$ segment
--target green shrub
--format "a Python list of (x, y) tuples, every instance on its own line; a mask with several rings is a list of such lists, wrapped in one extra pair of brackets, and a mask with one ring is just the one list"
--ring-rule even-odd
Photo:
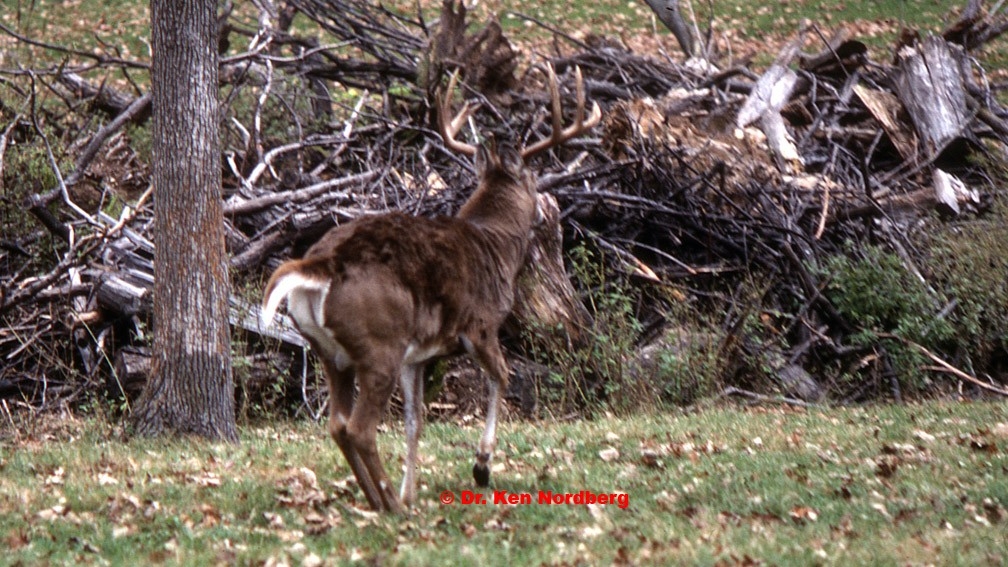
[(690, 340), (679, 349), (667, 348), (659, 351), (654, 382), (660, 389), (660, 395), (663, 402), (676, 405), (689, 405), (710, 394), (718, 384), (722, 368), (717, 355), (717, 351), (712, 344)]
[(995, 204), (992, 211), (983, 217), (945, 224), (922, 239), (930, 254), (928, 265), (929, 277), (945, 296), (945, 303), (949, 308), (949, 322), (954, 327), (953, 344), (956, 353), (974, 373), (995, 372), (992, 366), (1008, 357), (1008, 206), (1003, 201)]
[(854, 344), (884, 344), (893, 372), (904, 390), (914, 391), (922, 389), (924, 385), (919, 369), (926, 361), (918, 351), (901, 340), (880, 339), (880, 335), (893, 335), (922, 345), (934, 351), (942, 351), (956, 331), (948, 318), (939, 316), (944, 304), (941, 297), (930, 289), (928, 285), (906, 267), (900, 257), (877, 246), (868, 246), (857, 250), (848, 247), (847, 254), (830, 257), (825, 263), (824, 270), (829, 282), (824, 293), (846, 320), (861, 329), (850, 338)]
[[(635, 315), (636, 300), (632, 295), (630, 285), (609, 274), (603, 258), (584, 246), (578, 246), (571, 251), (571, 275), (584, 300), (593, 321), (592, 327), (586, 331), (582, 344), (576, 346), (565, 344), (552, 346), (547, 352), (533, 352), (534, 357), (548, 362), (553, 369), (540, 385), (539, 391), (544, 403), (563, 413), (595, 406), (597, 401), (605, 401), (609, 409), (624, 410), (636, 408), (655, 399), (647, 381), (642, 380), (638, 372), (631, 372), (636, 340), (641, 332), (641, 326)], [(561, 335), (546, 329), (531, 329), (531, 333), (539, 337)]]

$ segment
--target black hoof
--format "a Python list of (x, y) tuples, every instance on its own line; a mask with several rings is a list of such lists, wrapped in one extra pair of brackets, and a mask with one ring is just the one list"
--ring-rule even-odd
[(473, 476), (476, 483), (479, 487), (485, 487), (489, 486), (490, 472), (488, 465), (482, 465), (475, 463), (473, 469)]

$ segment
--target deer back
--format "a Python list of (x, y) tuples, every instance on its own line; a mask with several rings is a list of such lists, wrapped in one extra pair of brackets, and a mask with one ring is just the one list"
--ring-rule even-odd
[[(338, 296), (330, 294), (352, 281), (357, 286), (386, 288), (388, 297), (409, 297), (409, 305), (399, 306), (415, 313), (403, 313), (405, 321), (426, 319), (420, 334), (465, 332), (469, 326), (498, 326), (513, 305), (514, 279), (524, 258), (537, 213), (536, 181), (513, 146), (489, 143), (478, 150), (475, 163), (480, 184), (455, 217), (422, 218), (395, 212), (363, 218), (333, 229), (308, 250), (304, 258), (284, 263), (267, 284), (264, 317), (268, 319), (291, 289), (314, 289), (320, 292), (306, 297), (313, 305), (300, 310), (312, 318), (315, 327), (329, 327), (344, 314), (334, 313), (325, 305), (317, 304)], [(305, 327), (303, 314), (298, 326)], [(433, 316), (420, 318), (417, 312)]]

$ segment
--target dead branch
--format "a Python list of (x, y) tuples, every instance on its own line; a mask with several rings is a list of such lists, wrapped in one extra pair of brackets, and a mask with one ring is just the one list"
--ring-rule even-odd
[[(379, 175), (375, 172), (369, 172), (341, 178), (329, 180), (293, 191), (282, 193), (272, 193), (253, 199), (232, 200), (224, 205), (224, 215), (246, 215), (260, 211), (280, 203), (300, 203), (324, 194), (330, 197), (336, 196), (333, 192), (361, 186), (370, 183)], [(344, 191), (339, 197), (346, 197), (350, 194)]]
[[(777, 386), (784, 368), (810, 378), (816, 369), (847, 369), (864, 380), (835, 395), (836, 400), (900, 395), (883, 342), (866, 346), (851, 339), (860, 329), (824, 297), (832, 278), (821, 269), (828, 259), (867, 243), (898, 251), (905, 264), (927, 271), (919, 252), (905, 245), (906, 234), (936, 221), (932, 212), (964, 218), (985, 210), (997, 189), (973, 152), (1008, 147), (1008, 112), (999, 102), (980, 65), (947, 41), (970, 47), (1004, 30), (1003, 13), (986, 15), (973, 2), (943, 38), (909, 41), (896, 63), (874, 61), (870, 48), (855, 38), (814, 33), (797, 39), (761, 74), (741, 65), (719, 73), (629, 51), (617, 41), (559, 33), (552, 64), (559, 76), (561, 98), (575, 100), (574, 68), (584, 72), (586, 97), (604, 109), (599, 139), (587, 139), (537, 158), (541, 190), (555, 198), (554, 223), (537, 237), (512, 326), (512, 348), (521, 348), (528, 328), (558, 328), (557, 335), (534, 337), (573, 350), (598, 331), (583, 297), (565, 276), (571, 246), (589, 247), (604, 263), (607, 276), (633, 296), (634, 316), (656, 335), (679, 308), (706, 313), (734, 343), (723, 352), (739, 375), (748, 376), (746, 360), (766, 361), (759, 353), (773, 352)], [(465, 96), (482, 104), (470, 119), (525, 141), (549, 129), (540, 110), (550, 94), (494, 21), (469, 27), (464, 7), (448, 1), (437, 25), (361, 0), (293, 0), (277, 14), (260, 5), (262, 24), (230, 11), (221, 21), (226, 41), (245, 41), (244, 52), (223, 57), (221, 99), (228, 240), (237, 290), (230, 319), (257, 377), (286, 375), (291, 404), (315, 414), (321, 402), (295, 333), (268, 334), (254, 326), (256, 289), (263, 272), (296, 255), (334, 224), (394, 208), (421, 215), (453, 214), (474, 183), (470, 164), (447, 153), (431, 125), (432, 94), (450, 69), (462, 68)], [(0, 243), (0, 398), (24, 400), (32, 408), (94, 388), (127, 393), (144, 374), (143, 346), (153, 278), (149, 174), (125, 125), (143, 123), (150, 97), (114, 89), (110, 76), (146, 71), (146, 65), (21, 37), (0, 25), (0, 32), (26, 45), (57, 52), (68, 60), (65, 69), (0, 71), (4, 82), (25, 101), (0, 132), (0, 171), (10, 190), (12, 153), (33, 147), (62, 182), (25, 188), (28, 203), (0, 202), (7, 209), (28, 209), (34, 218)], [(746, 383), (726, 389), (722, 394), (775, 402)], [(303, 35), (289, 26), (296, 10), (307, 16), (313, 31)], [(924, 353), (946, 372), (975, 383), (939, 361), (946, 355), (933, 348)], [(55, 235), (55, 252), (39, 261), (46, 232)], [(757, 299), (745, 297), (753, 281), (761, 282)], [(47, 96), (61, 104), (38, 105)]]
[(747, 398), (753, 400), (758, 403), (764, 403), (785, 404), (799, 407), (810, 408), (822, 407), (820, 404), (783, 396), (774, 396), (766, 395), (734, 387), (728, 387), (721, 392), (719, 397), (725, 398), (733, 396), (738, 396)]
[(950, 374), (960, 379), (968, 382), (984, 390), (1004, 396), (1008, 396), (1008, 389), (1001, 388), (985, 382), (953, 366), (935, 354), (925, 347), (911, 340), (889, 333), (879, 333), (878, 337), (895, 340), (914, 348), (937, 364), (942, 371)]

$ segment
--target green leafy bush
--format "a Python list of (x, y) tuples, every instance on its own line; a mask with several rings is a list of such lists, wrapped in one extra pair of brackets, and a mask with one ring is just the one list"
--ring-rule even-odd
[(974, 372), (993, 372), (995, 367), (1008, 363), (1008, 205), (999, 201), (987, 215), (962, 222), (950, 223), (928, 234), (923, 240), (930, 253), (928, 266), (929, 276), (945, 297), (950, 324), (954, 327), (953, 344), (957, 357)]
[[(538, 358), (549, 358), (553, 370), (545, 379), (540, 390), (544, 402), (560, 411), (580, 410), (591, 406), (600, 399), (604, 399), (610, 409), (624, 409), (636, 407), (653, 397), (637, 373), (630, 372), (635, 343), (641, 331), (641, 326), (635, 315), (636, 301), (626, 284), (608, 273), (603, 258), (582, 245), (571, 250), (571, 275), (585, 300), (586, 306), (593, 319), (593, 326), (586, 332), (582, 345), (558, 345), (546, 353), (532, 353)], [(532, 329), (533, 334), (549, 336), (558, 334)]]
[(654, 380), (656, 385), (660, 387), (660, 395), (663, 402), (676, 405), (686, 405), (694, 403), (704, 396), (711, 394), (718, 382), (718, 378), (722, 372), (722, 366), (717, 355), (717, 351), (714, 345), (689, 339), (680, 349), (665, 348), (659, 352)]
[[(893, 335), (938, 351), (952, 339), (956, 331), (947, 317), (940, 316), (944, 303), (941, 297), (906, 266), (899, 256), (877, 246), (866, 246), (856, 250), (848, 246), (847, 253), (828, 258), (823, 269), (829, 281), (824, 293), (846, 320), (860, 329), (851, 339), (856, 344), (868, 344), (880, 342), (880, 335)], [(924, 385), (919, 368), (926, 361), (918, 351), (901, 340), (882, 339), (892, 369), (901, 386), (909, 390), (920, 390)]]

